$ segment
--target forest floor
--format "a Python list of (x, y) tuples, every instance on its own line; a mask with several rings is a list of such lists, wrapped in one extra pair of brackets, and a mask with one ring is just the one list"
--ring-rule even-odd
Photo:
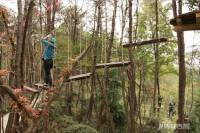
[[(177, 88), (178, 86), (178, 76), (174, 74), (168, 74), (166, 75), (161, 77), (161, 82), (160, 82), (162, 87), (161, 90), (161, 94), (163, 97), (163, 101), (162, 106), (160, 110), (160, 116), (159, 114), (160, 119), (160, 123), (158, 124), (175, 125), (176, 123), (177, 117), (177, 113), (174, 117), (170, 118), (168, 118), (168, 105), (170, 100), (175, 100), (176, 104), (177, 98), (178, 96), (176, 95), (178, 90)], [(5, 115), (4, 114), (3, 121), (3, 125), (4, 131), (6, 126), (6, 125), (8, 121), (9, 113)], [(170, 130), (170, 128), (166, 128), (166, 133), (173, 133), (174, 129), (173, 126)], [(41, 99), (41, 98), (42, 97), (38, 98)], [(2, 132), (2, 127), (1, 130)]]

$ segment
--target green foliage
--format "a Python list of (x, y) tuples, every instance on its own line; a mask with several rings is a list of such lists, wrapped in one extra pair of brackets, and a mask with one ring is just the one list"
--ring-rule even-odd
[(79, 124), (75, 121), (74, 121), (72, 117), (65, 115), (60, 115), (57, 119), (56, 121), (58, 124), (60, 128), (68, 128), (66, 127), (71, 126), (75, 124)]
[(62, 131), (64, 132), (62, 133), (97, 133), (97, 131), (95, 129), (85, 125), (80, 124), (77, 124), (70, 126)]
[[(138, 41), (141, 37), (143, 39), (141, 40), (146, 40), (150, 39), (155, 38), (156, 22), (155, 24), (156, 17), (155, 12), (155, 8), (151, 8), (156, 6), (155, 5), (155, 1), (149, 2), (141, 1), (142, 8), (139, 13), (138, 34)], [(169, 73), (177, 73), (177, 71), (175, 68), (174, 63), (176, 59), (176, 52), (175, 54), (176, 48), (176, 43), (172, 41), (168, 41), (170, 42), (163, 43), (159, 45), (159, 58), (160, 76), (162, 76)], [(145, 78), (148, 82), (148, 80), (152, 81), (152, 78), (154, 78), (155, 64), (154, 53), (154, 49), (153, 45), (149, 46), (146, 46), (137, 48), (134, 55), (135, 59), (143, 65), (145, 70)], [(163, 4), (162, 5), (162, 1), (159, 1), (159, 18), (158, 29), (159, 37), (164, 37), (173, 40), (173, 36), (171, 28), (168, 22), (169, 18), (168, 19), (168, 15), (171, 9), (171, 3)]]
[(109, 75), (109, 84), (108, 95), (109, 103), (115, 124), (119, 127), (123, 127), (125, 123), (125, 116), (124, 109), (121, 103), (120, 102), (122, 98), (121, 85), (121, 83), (118, 75), (116, 70), (110, 70)]
[(97, 133), (97, 131), (93, 128), (89, 126), (82, 124), (77, 123), (79, 122), (74, 121), (72, 117), (65, 115), (61, 115), (59, 116), (53, 121), (55, 125), (56, 122), (56, 128), (53, 128), (50, 133)]
[(195, 100), (194, 107), (192, 113), (193, 117), (192, 115), (192, 121), (193, 119), (192, 123), (193, 131), (195, 133), (199, 133), (200, 131), (200, 126), (199, 128), (200, 122), (200, 91), (198, 90), (197, 96)]
[(153, 117), (146, 118), (144, 127), (143, 128), (143, 133), (169, 133), (170, 132), (170, 133), (173, 131), (168, 131), (167, 129), (159, 129), (160, 123), (161, 123), (161, 119), (159, 117), (151, 116)]
[(143, 132), (146, 133), (156, 133), (159, 131), (157, 131), (159, 128), (159, 122), (160, 124), (159, 118), (155, 117), (151, 117), (146, 119), (146, 124), (144, 126)]
[[(87, 32), (83, 32), (79, 39), (82, 41), (78, 41), (76, 45), (73, 45), (73, 43), (68, 34), (65, 34), (64, 30), (63, 32), (62, 30), (63, 26), (60, 26), (56, 35), (57, 41), (57, 45), (55, 61), (55, 65), (59, 68), (61, 68), (66, 67), (70, 59), (72, 59), (79, 55), (89, 44), (88, 42), (92, 41), (91, 40), (91, 34)], [(86, 67), (90, 66), (91, 63), (90, 62), (91, 60), (86, 59), (81, 61), (82, 66), (86, 66)], [(91, 54), (87, 56), (87, 58), (91, 58), (92, 55)]]
[(63, 103), (64, 105), (63, 101), (59, 100), (60, 101), (55, 101), (51, 106), (50, 111), (50, 115), (52, 119), (55, 119), (64, 114), (62, 106), (63, 107), (64, 106)]
[(188, 9), (193, 10), (197, 8), (198, 0), (184, 0), (184, 4), (185, 4), (190, 8)]

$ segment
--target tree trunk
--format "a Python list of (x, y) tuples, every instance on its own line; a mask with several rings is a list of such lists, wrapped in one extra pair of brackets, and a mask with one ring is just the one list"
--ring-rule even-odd
[(35, 4), (34, 1), (31, 1), (29, 4), (27, 13), (25, 18), (25, 22), (23, 34), (22, 44), (20, 45), (22, 45), (21, 49), (22, 47), (21, 51), (22, 49), (21, 53), (20, 66), (21, 71), (20, 69), (21, 73), (21, 87), (23, 87), (23, 86), (25, 82), (24, 83), (24, 78), (25, 74), (24, 76), (25, 68), (25, 55), (26, 51), (25, 53), (26, 47), (26, 40), (27, 32), (29, 25), (30, 19), (32, 15), (32, 11)]
[[(126, 80), (124, 76), (125, 76), (124, 73), (125, 68), (124, 70), (124, 68), (120, 68), (120, 72), (119, 73), (122, 84), (122, 93), (124, 108), (126, 115), (126, 120), (129, 121), (128, 109), (127, 102), (126, 88), (125, 84), (125, 80)], [(122, 19), (121, 26), (122, 24), (121, 30), (121, 34), (119, 46), (122, 46), (124, 36), (124, 32), (126, 24), (126, 20), (128, 8), (128, 3), (127, 0), (124, 8), (123, 10), (123, 1), (121, 4), (121, 11)], [(124, 59), (123, 49), (122, 47), (121, 53), (122, 54), (118, 56), (122, 57), (118, 60), (120, 61), (123, 61)], [(127, 133), (129, 128), (130, 130), (130, 125), (131, 124), (127, 123), (127, 127), (128, 127), (126, 131)]]
[(194, 73), (193, 75), (194, 69), (194, 52), (192, 52), (191, 61), (190, 71), (191, 79), (191, 101), (190, 112), (191, 114), (193, 106), (194, 96)]
[[(31, 1), (31, 3), (29, 5), (28, 11), (26, 17), (25, 16), (23, 17), (22, 8), (22, 1), (20, 0), (17, 1), (18, 7), (18, 17), (17, 34), (17, 46), (16, 50), (15, 65), (16, 63), (15, 72), (15, 87), (20, 88), (23, 86), (24, 70), (24, 60), (25, 60), (24, 56), (26, 33), (28, 26), (29, 18), (32, 11), (32, 9), (34, 5), (34, 1)], [(19, 114), (17, 113), (12, 113), (9, 116), (8, 124), (6, 128), (6, 133), (11, 133), (16, 132), (17, 125), (19, 124)], [(23, 23), (23, 18), (25, 18), (25, 23)], [(25, 5), (25, 9), (26, 11), (26, 6), (28, 5)]]
[(39, 0), (40, 8), (40, 17), (39, 15), (40, 19), (40, 33), (42, 34), (43, 29), (42, 26), (42, 0)]
[[(15, 68), (15, 87), (19, 87), (20, 89), (21, 85), (21, 73), (20, 66), (22, 47), (22, 41), (23, 37), (22, 36), (23, 30), (22, 26), (23, 28), (23, 21), (22, 4), (22, 0), (18, 0), (17, 2), (18, 8), (17, 27), (17, 44), (16, 48), (15, 65), (16, 65)], [(4, 132), (9, 133), (13, 133), (13, 127), (15, 119), (16, 114), (13, 112), (11, 113), (10, 114), (8, 119), (8, 123), (6, 129), (6, 131)]]
[[(129, 92), (128, 90), (129, 95), (129, 99), (130, 113), (130, 126), (129, 133), (131, 133), (136, 132), (137, 128), (136, 130), (136, 121), (135, 117), (136, 119), (137, 103), (136, 96), (135, 79), (135, 65), (133, 61), (132, 52), (133, 52), (132, 47), (129, 47), (128, 51), (129, 57), (129, 59), (131, 62), (130, 66), (128, 68), (128, 72), (127, 72), (129, 80)], [(129, 32), (128, 30), (129, 34), (129, 42), (131, 45), (132, 41), (132, 23), (133, 25), (132, 20), (132, 0), (129, 0)]]
[(75, 0), (75, 4), (74, 15), (74, 23), (73, 21), (74, 25), (73, 30), (72, 40), (74, 45), (77, 43), (77, 37), (78, 39), (77, 35), (78, 37), (77, 30), (77, 23), (78, 19), (77, 16), (78, 18), (77, 13), (77, 1)]
[[(185, 97), (185, 93), (186, 79), (185, 62), (185, 51), (184, 36), (183, 32), (177, 32), (178, 46), (178, 53), (179, 69), (179, 88), (178, 95), (179, 93), (178, 100), (178, 117), (177, 124), (184, 124), (184, 113)], [(173, 6), (172, 4), (173, 9), (174, 17), (177, 17), (177, 10), (176, 1), (174, 0), (172, 2)], [(178, 13), (179, 15), (182, 14), (182, 0), (178, 0)], [(179, 133), (183, 133), (184, 131), (185, 130), (177, 129), (177, 132)]]
[[(111, 56), (113, 44), (114, 39), (115, 27), (115, 22), (117, 10), (117, 0), (114, 0), (114, 7), (112, 19), (112, 23), (111, 32), (109, 40), (107, 49), (106, 50), (106, 63), (110, 63)], [(112, 113), (109, 111), (111, 111), (109, 105), (109, 103), (107, 103), (107, 111), (109, 116), (108, 116), (109, 118), (112, 130), (112, 133), (113, 133), (117, 132), (115, 130), (115, 125), (113, 121)], [(106, 97), (107, 97), (107, 92), (109, 88), (109, 69), (107, 66), (105, 69), (105, 91), (106, 95), (105, 93)]]
[(51, 32), (52, 26), (51, 28), (52, 24), (52, 19), (51, 21), (52, 16), (51, 18), (52, 13), (52, 9), (51, 8), (52, 4), (52, 0), (46, 0), (47, 10), (46, 8), (47, 18), (47, 23), (46, 32), (49, 33)]
[[(154, 93), (158, 92), (157, 93), (157, 99), (159, 98), (160, 94), (160, 90), (159, 77), (159, 44), (155, 44), (154, 47), (154, 51), (155, 51), (154, 55), (155, 59), (155, 66), (154, 81)], [(156, 35), (156, 39), (158, 39), (159, 34), (158, 31), (159, 33), (158, 28), (159, 17), (158, 10), (158, 0), (156, 0), (155, 2), (155, 6), (156, 22), (156, 32), (155, 30)], [(156, 112), (157, 106), (158, 104), (159, 106), (159, 103), (156, 105), (156, 98), (156, 94), (154, 94), (155, 98), (154, 105), (154, 113)], [(159, 112), (159, 107), (157, 111)], [(157, 101), (158, 102), (160, 101), (158, 99)]]
[(54, 30), (55, 28), (55, 19), (56, 13), (58, 6), (57, 8), (58, 5), (57, 4), (58, 0), (53, 0), (53, 6), (52, 19), (52, 23), (51, 30)]
[[(93, 50), (93, 59), (92, 68), (91, 83), (91, 94), (90, 99), (89, 106), (87, 114), (87, 118), (90, 119), (92, 114), (94, 103), (94, 97), (95, 85), (96, 87), (95, 83), (96, 79), (95, 75), (96, 71), (95, 65), (96, 67), (97, 57), (97, 51), (98, 41), (97, 39), (99, 35), (100, 24), (101, 14), (101, 7), (100, 0), (96, 2), (95, 5), (96, 5), (95, 10), (95, 14), (96, 16), (96, 11), (98, 11), (97, 22), (97, 27), (95, 31), (94, 36), (95, 40)], [(94, 20), (94, 30), (95, 28), (95, 23), (96, 23)], [(95, 16), (94, 18), (96, 18)]]
[(17, 20), (18, 18), (17, 31), (17, 44), (16, 49), (15, 64), (16, 65), (15, 68), (15, 87), (21, 87), (21, 78), (20, 63), (21, 59), (22, 47), (22, 43), (23, 35), (22, 37), (23, 31), (23, 20), (22, 5), (22, 0), (18, 0), (17, 2), (18, 6), (18, 15)]
[[(8, 21), (4, 13), (5, 12), (2, 12), (2, 16), (4, 25), (5, 26), (7, 35), (8, 35), (9, 41), (12, 47), (11, 51), (12, 51), (11, 55), (10, 66), (11, 71), (15, 71), (15, 59), (14, 61), (15, 57), (15, 52), (16, 54), (15, 49), (15, 44), (11, 34), (10, 33), (8, 25)], [(16, 76), (12, 73), (10, 73), (9, 78), (9, 85), (13, 87), (14, 85), (14, 76)]]
[(28, 84), (31, 88), (33, 85), (33, 79), (35, 70), (34, 69), (34, 60), (33, 62), (34, 57), (34, 53), (32, 41), (32, 33), (33, 29), (32, 22), (32, 15), (33, 17), (32, 13), (30, 14), (29, 25), (27, 33), (27, 40), (26, 38), (27, 45), (25, 53), (26, 55), (27, 68), (25, 76), (26, 74), (27, 76), (28, 77), (24, 80), (29, 82), (28, 83)]

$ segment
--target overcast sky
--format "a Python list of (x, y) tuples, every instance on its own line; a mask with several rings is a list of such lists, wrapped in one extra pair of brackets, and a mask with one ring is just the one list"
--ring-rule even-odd
[[(189, 32), (185, 32), (185, 37), (186, 51), (191, 50), (191, 45), (199, 45), (200, 43), (200, 38), (199, 40), (200, 34), (200, 32), (198, 31), (187, 31)], [(0, 4), (1, 4), (11, 9), (16, 12), (17, 12), (17, 0), (0, 0)], [(86, 1), (88, 0), (78, 0), (80, 5), (85, 7), (85, 9), (89, 8), (87, 6), (88, 3)], [(119, 26), (115, 26), (117, 27), (120, 27), (120, 25), (120, 21), (118, 21), (117, 20), (116, 25), (119, 25)], [(119, 34), (120, 28), (118, 29), (116, 29), (116, 34)], [(63, 0), (63, 4), (66, 5), (67, 5), (67, 4), (66, 0)], [(187, 8), (184, 8), (184, 12), (187, 12)], [(176, 35), (175, 32), (174, 35)]]

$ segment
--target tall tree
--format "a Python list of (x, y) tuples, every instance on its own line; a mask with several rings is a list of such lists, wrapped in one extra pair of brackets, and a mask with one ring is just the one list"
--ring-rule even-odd
[(52, 8), (52, 0), (46, 0), (46, 10), (47, 16), (46, 20), (47, 18), (46, 22), (47, 20), (47, 25), (46, 29), (47, 33), (51, 31), (52, 22), (51, 18), (52, 10), (51, 6)]
[[(132, 132), (137, 130), (136, 127), (136, 120), (137, 104), (136, 95), (135, 78), (136, 78), (135, 71), (136, 70), (135, 63), (133, 61), (133, 57), (132, 52), (133, 54), (133, 49), (134, 49), (136, 48), (129, 47), (128, 50), (129, 59), (131, 63), (128, 69), (128, 73), (127, 71), (129, 82), (129, 87), (128, 91), (129, 95), (128, 97), (129, 97), (130, 115), (129, 113), (130, 117), (130, 126), (129, 133), (133, 133)], [(132, 28), (133, 30), (132, 26), (133, 22), (132, 17), (133, 19), (132, 14), (132, 8), (133, 8), (132, 4), (132, 0), (129, 0), (129, 26), (128, 35), (129, 43), (130, 45), (133, 41), (132, 36), (132, 31), (133, 33)]]
[(46, 8), (47, 18), (46, 19), (47, 23), (46, 32), (48, 33), (52, 31), (53, 29), (54, 31), (55, 26), (54, 28), (55, 21), (54, 23), (55, 20), (56, 12), (58, 9), (59, 4), (60, 0), (46, 0)]
[[(156, 105), (157, 107), (156, 102), (156, 91), (157, 93), (157, 97), (158, 99), (160, 95), (160, 91), (159, 78), (159, 47), (158, 43), (154, 45), (154, 53), (155, 65), (154, 80), (154, 94), (153, 109), (155, 114), (156, 110)], [(158, 22), (159, 18), (158, 11), (158, 0), (155, 0), (155, 7), (156, 21), (155, 30), (156, 38), (157, 40), (159, 35), (158, 30)], [(158, 100), (157, 100), (158, 102), (160, 101)]]
[[(18, 8), (17, 27), (17, 43), (16, 48), (15, 65), (15, 87), (17, 87), (21, 88), (21, 81), (22, 81), (20, 65), (22, 49), (22, 41), (23, 37), (21, 36), (23, 33), (23, 17), (22, 4), (22, 0), (18, 0), (17, 2)], [(8, 123), (6, 129), (6, 131), (4, 132), (9, 133), (14, 133), (14, 124), (17, 124), (13, 122), (15, 121), (15, 116), (19, 116), (13, 112), (11, 113), (10, 114), (8, 119)]]
[[(24, 83), (24, 70), (25, 62), (24, 64), (25, 56), (25, 51), (26, 35), (28, 27), (30, 14), (32, 13), (32, 10), (34, 5), (34, 1), (32, 0), (30, 2), (28, 1), (25, 2), (24, 11), (25, 13), (26, 11), (28, 12), (23, 14), (22, 7), (22, 1), (20, 0), (17, 1), (18, 7), (18, 13), (17, 30), (17, 42), (15, 60), (15, 66), (16, 64), (15, 71), (15, 87), (18, 88), (22, 88)], [(16, 112), (12, 112), (9, 116), (8, 123), (6, 129), (6, 133), (12, 133), (17, 132), (16, 129), (19, 123), (19, 114)], [(28, 10), (27, 8), (28, 6)]]
[[(112, 19), (112, 23), (110, 36), (108, 42), (108, 46), (106, 48), (106, 63), (110, 63), (111, 56), (112, 50), (114, 39), (115, 32), (115, 28), (117, 8), (117, 0), (112, 1), (114, 2), (113, 8), (114, 7)], [(109, 68), (106, 67), (105, 70), (105, 86), (106, 90), (105, 91), (107, 92), (108, 91), (109, 87)], [(111, 113), (109, 112), (111, 112), (110, 107), (109, 108), (107, 104), (107, 108), (109, 116), (108, 115), (111, 125), (112, 131), (113, 133), (117, 132), (115, 130), (115, 126), (113, 122), (113, 118)], [(106, 97), (107, 95), (107, 94), (106, 92)]]
[[(178, 100), (178, 118), (177, 123), (180, 124), (184, 124), (184, 112), (185, 98), (185, 94), (186, 78), (185, 61), (185, 50), (184, 37), (184, 33), (182, 31), (178, 31), (180, 32), (177, 32), (178, 46), (178, 53), (179, 69), (179, 83)], [(182, 0), (178, 0), (178, 14), (177, 11), (177, 5), (176, 0), (172, 0), (172, 4), (174, 17), (177, 17), (177, 15), (181, 15), (182, 13)], [(178, 133), (183, 133), (183, 130), (179, 129), (178, 128)]]
[[(87, 114), (87, 118), (90, 119), (91, 117), (94, 105), (94, 98), (96, 83), (96, 68), (95, 68), (97, 61), (97, 52), (98, 40), (100, 28), (101, 14), (101, 10), (102, 0), (97, 0), (99, 1), (95, 1), (95, 13), (94, 15), (96, 16), (96, 12), (97, 12), (97, 23), (95, 20), (96, 17), (95, 16), (94, 19), (94, 29), (95, 29), (94, 36), (95, 42), (94, 40), (93, 52), (92, 67), (91, 84), (91, 94), (90, 99), (89, 106)], [(96, 27), (96, 30), (95, 28)]]
[[(125, 2), (125, 6), (124, 4), (124, 0), (121, 0), (121, 9), (120, 7), (121, 13), (121, 18), (122, 16), (121, 20), (122, 18), (121, 23), (121, 33), (120, 38), (119, 45), (121, 48), (121, 53), (119, 56), (120, 57), (119, 59), (120, 61), (125, 59), (124, 58), (123, 56), (124, 56), (123, 48), (121, 47), (123, 42), (124, 37), (124, 33), (126, 24), (128, 9), (128, 1), (126, 0)], [(126, 114), (126, 118), (128, 122), (130, 120), (127, 119), (129, 119), (128, 110), (127, 102), (126, 93), (126, 88), (125, 83), (126, 83), (125, 81), (126, 79), (124, 75), (124, 70), (125, 70), (124, 68), (120, 68), (120, 73), (119, 73), (121, 80), (122, 85), (122, 89), (123, 103)], [(127, 125), (127, 127), (128, 127), (126, 131), (127, 133), (129, 128), (130, 126), (129, 122)]]
[(27, 33), (30, 21), (32, 21), (32, 19), (30, 19), (32, 15), (32, 11), (34, 6), (35, 6), (35, 4), (33, 0), (31, 0), (29, 4), (28, 2), (26, 3), (28, 8), (27, 10), (27, 14), (23, 15), (25, 16), (24, 23), (22, 43), (21, 45), (22, 45), (21, 53), (20, 57), (21, 56), (20, 62), (21, 80), (21, 85), (23, 88), (24, 83), (25, 71), (25, 54), (28, 52), (25, 52), (26, 48), (27, 48), (26, 43), (26, 41)]
[(16, 49), (15, 64), (16, 65), (15, 68), (16, 69), (15, 72), (15, 86), (17, 87), (21, 87), (20, 82), (21, 84), (21, 75), (20, 64), (22, 49), (22, 41), (23, 27), (22, 29), (23, 25), (23, 19), (22, 4), (22, 0), (18, 0), (17, 2), (18, 6), (18, 13), (17, 22), (18, 20), (17, 25), (17, 42)]

